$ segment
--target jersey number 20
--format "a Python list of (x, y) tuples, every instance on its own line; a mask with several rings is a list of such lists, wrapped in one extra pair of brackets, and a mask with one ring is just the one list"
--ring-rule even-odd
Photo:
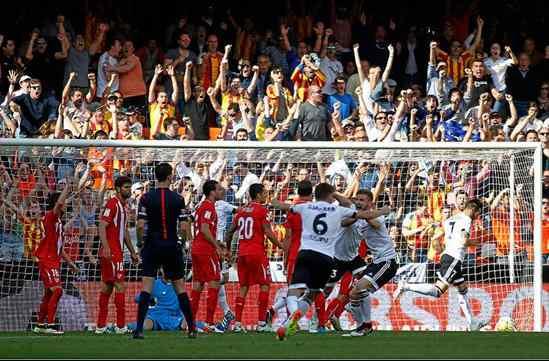
[(244, 239), (248, 240), (252, 238), (253, 234), (253, 218), (249, 217), (245, 217), (247, 218), (239, 218), (238, 222), (239, 230), (239, 239)]

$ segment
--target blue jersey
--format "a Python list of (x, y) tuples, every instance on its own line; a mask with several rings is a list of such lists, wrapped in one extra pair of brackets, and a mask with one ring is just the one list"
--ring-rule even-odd
[(155, 300), (156, 304), (148, 309), (148, 316), (152, 318), (169, 317), (182, 317), (182, 313), (179, 306), (178, 298), (172, 283), (167, 283), (160, 278), (156, 278), (151, 295)]

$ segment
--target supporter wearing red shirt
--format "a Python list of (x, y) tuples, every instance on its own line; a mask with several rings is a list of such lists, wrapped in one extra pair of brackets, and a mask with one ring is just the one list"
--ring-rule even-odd
[(242, 330), (241, 325), (242, 315), (246, 297), (250, 286), (257, 284), (260, 286), (257, 331), (267, 331), (266, 322), (266, 316), (269, 297), (270, 279), (269, 263), (266, 252), (265, 243), (265, 236), (278, 247), (283, 248), (272, 229), (268, 217), (268, 209), (264, 205), (268, 196), (268, 191), (261, 183), (255, 183), (250, 186), (249, 191), (251, 202), (245, 207), (238, 211), (233, 221), (232, 225), (225, 238), (226, 243), (230, 245), (234, 233), (238, 230), (238, 255), (237, 264), (240, 292), (235, 301), (236, 318), (235, 331)]
[(43, 281), (45, 290), (40, 307), (38, 317), (38, 324), (34, 331), (40, 333), (62, 334), (63, 332), (50, 327), (55, 321), (55, 317), (59, 300), (62, 294), (62, 289), (60, 279), (60, 265), (63, 258), (76, 273), (78, 269), (63, 250), (63, 225), (61, 221), (61, 217), (64, 212), (65, 204), (68, 195), (71, 188), (71, 182), (67, 181), (65, 188), (61, 193), (51, 193), (48, 198), (46, 212), (43, 220), (44, 236), (34, 254), (38, 261), (38, 266), (41, 280)]
[(205, 283), (208, 283), (207, 303), (206, 316), (207, 332), (212, 324), (218, 297), (220, 283), (220, 256), (224, 251), (224, 246), (216, 240), (217, 220), (217, 215), (215, 207), (215, 202), (223, 198), (224, 189), (217, 181), (209, 180), (203, 184), (203, 193), (206, 198), (196, 210), (195, 219), (195, 228), (197, 232), (192, 244), (192, 249), (191, 253), (192, 257), (193, 287), (191, 299), (192, 311), (193, 315), (197, 315), (201, 294)]
[(114, 289), (116, 290), (115, 295), (116, 317), (116, 333), (127, 333), (127, 329), (125, 326), (125, 275), (123, 259), (122, 243), (125, 243), (129, 250), (133, 261), (136, 263), (140, 260), (131, 242), (127, 229), (127, 220), (126, 201), (130, 198), (132, 182), (130, 178), (122, 175), (115, 180), (115, 185), (116, 195), (111, 198), (107, 203), (101, 217), (98, 230), (101, 243), (99, 252), (101, 268), (102, 289), (99, 295), (98, 310), (98, 316), (96, 333), (104, 333), (106, 330), (106, 322), (108, 314), (108, 306), (110, 297)]

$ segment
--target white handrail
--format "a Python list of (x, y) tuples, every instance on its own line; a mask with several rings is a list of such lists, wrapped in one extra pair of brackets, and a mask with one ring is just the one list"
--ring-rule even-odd
[(537, 149), (542, 144), (530, 142), (492, 142), (460, 143), (444, 142), (438, 143), (416, 142), (390, 142), (386, 143), (372, 142), (303, 142), (289, 141), (285, 142), (225, 141), (197, 141), (145, 140), (134, 141), (126, 140), (96, 140), (64, 139), (8, 138), (0, 140), (0, 146), (42, 146), (87, 147), (123, 147), (146, 148), (186, 148), (219, 149), (251, 149), (255, 148), (266, 149), (354, 149), (407, 150), (428, 149), (451, 150), (472, 150), (476, 149), (493, 150), (516, 150)]

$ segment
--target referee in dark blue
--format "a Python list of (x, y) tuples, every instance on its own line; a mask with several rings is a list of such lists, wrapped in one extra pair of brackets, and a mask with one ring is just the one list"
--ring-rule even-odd
[(155, 168), (155, 174), (157, 181), (157, 188), (148, 192), (141, 198), (138, 209), (137, 238), (139, 243), (144, 245), (141, 252), (143, 271), (143, 289), (139, 298), (137, 326), (133, 334), (133, 339), (143, 339), (143, 326), (151, 298), (151, 294), (158, 270), (162, 267), (166, 276), (172, 281), (177, 294), (180, 308), (188, 325), (188, 338), (195, 338), (197, 334), (189, 298), (185, 290), (183, 252), (181, 243), (179, 242), (178, 227), (185, 238), (189, 236), (190, 227), (190, 218), (183, 199), (178, 193), (171, 191), (169, 187), (172, 181), (173, 169), (168, 163), (160, 163)]

